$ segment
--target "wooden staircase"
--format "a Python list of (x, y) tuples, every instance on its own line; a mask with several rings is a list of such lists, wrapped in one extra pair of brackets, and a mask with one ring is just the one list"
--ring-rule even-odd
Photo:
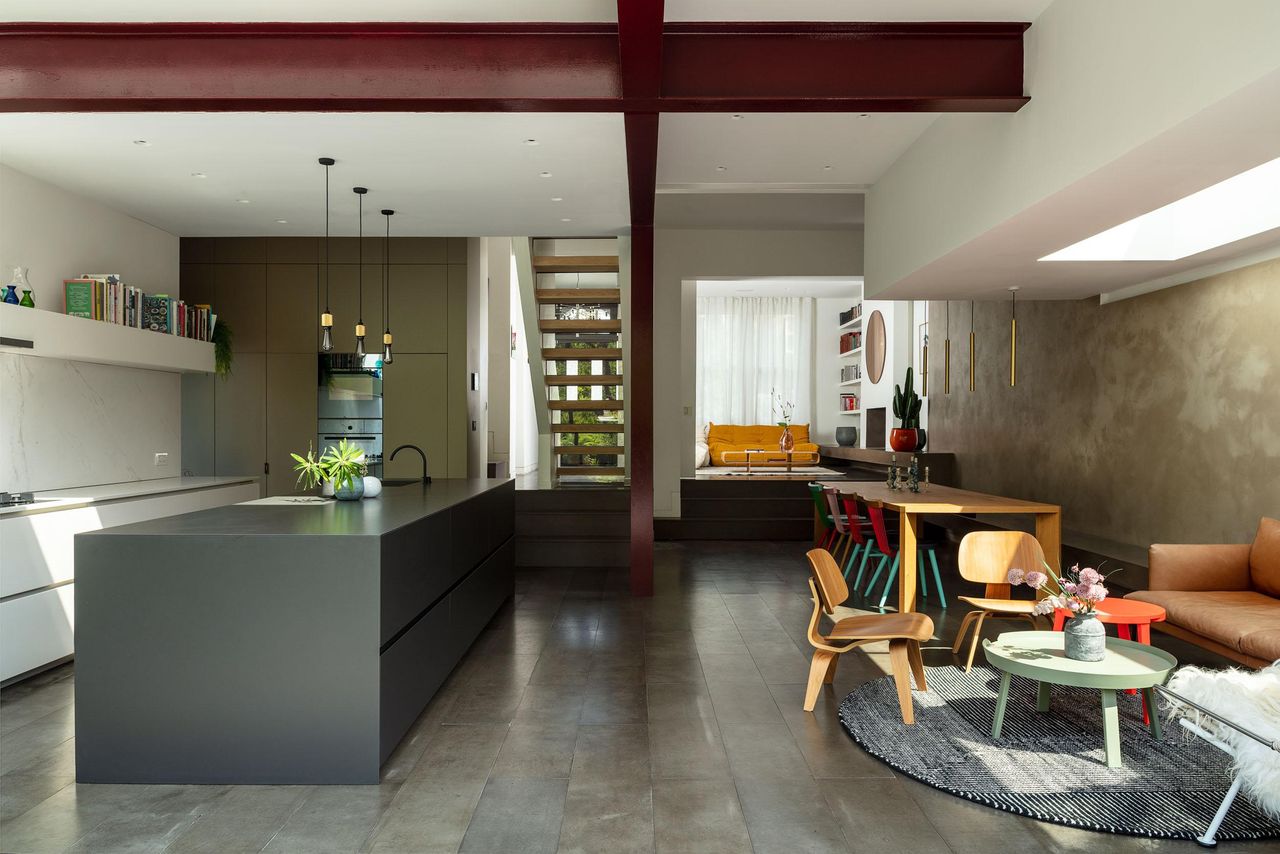
[(618, 283), (618, 259), (616, 255), (540, 255), (535, 252), (532, 259), (548, 411), (552, 438), (553, 472), (557, 482), (599, 483), (625, 480), (624, 405), (623, 395), (621, 293)]

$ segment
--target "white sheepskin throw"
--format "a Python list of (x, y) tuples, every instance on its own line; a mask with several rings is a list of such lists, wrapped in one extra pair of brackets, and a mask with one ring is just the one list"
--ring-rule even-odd
[(696, 468), (706, 467), (710, 463), (709, 446), (705, 441), (698, 440), (695, 444), (695, 454)]
[[(1236, 669), (1210, 670), (1191, 666), (1183, 667), (1173, 674), (1166, 685), (1170, 690), (1255, 733), (1280, 747), (1280, 661), (1258, 671)], [(1232, 748), (1235, 772), (1241, 780), (1243, 790), (1250, 799), (1273, 818), (1280, 822), (1280, 753), (1186, 706), (1173, 705), (1172, 718), (1186, 717)]]

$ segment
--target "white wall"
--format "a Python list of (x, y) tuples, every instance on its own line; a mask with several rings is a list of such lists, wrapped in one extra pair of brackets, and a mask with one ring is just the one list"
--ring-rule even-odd
[(83, 197), (71, 193), (0, 164), (0, 284), (9, 283), (15, 265), (28, 268), (37, 308), (60, 312), (64, 310), (62, 281), (86, 273), (119, 272), (127, 283), (136, 285), (151, 293), (179, 294), (179, 237)]
[(1088, 176), (1280, 67), (1280, 4), (1270, 0), (1237, 0), (1228, 4), (1206, 0), (1062, 0), (1052, 3), (1025, 34), (1026, 88), (1032, 100), (1016, 114), (942, 114), (868, 192), (866, 217), (867, 251), (866, 292), (874, 296), (919, 269)]
[(654, 515), (660, 517), (679, 516), (679, 477), (693, 475), (693, 445), (696, 433), (694, 410), (696, 399), (696, 280), (738, 277), (827, 276), (859, 276), (862, 271), (862, 234), (858, 231), (803, 231), (656, 229), (655, 234), (654, 292)]
[[(180, 374), (6, 354), (0, 358), (0, 491), (40, 490), (169, 477), (182, 474)], [(126, 280), (151, 292), (178, 294), (178, 237), (9, 168), (0, 166), (0, 266), (6, 283), (14, 265), (29, 267), (37, 308), (63, 312), (62, 280), (88, 272), (119, 272)], [(168, 453), (167, 466), (155, 467), (154, 453)]]
[(487, 237), (488, 272), (488, 458), (495, 461), (510, 460), (511, 414), (511, 379), (512, 365), (510, 348), (512, 279), (511, 238), (503, 237)]
[(515, 332), (516, 346), (509, 354), (510, 408), (510, 474), (529, 474), (538, 468), (539, 442), (534, 394), (529, 365), (529, 339), (526, 334), (514, 258), (509, 259), (509, 328)]

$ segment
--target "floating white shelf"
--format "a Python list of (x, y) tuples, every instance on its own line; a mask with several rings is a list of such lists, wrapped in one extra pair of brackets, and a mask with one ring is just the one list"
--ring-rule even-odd
[(31, 356), (185, 373), (212, 373), (214, 369), (214, 347), (212, 343), (42, 310), (0, 303), (0, 352)]
[(843, 330), (853, 328), (859, 326), (863, 318), (859, 317), (851, 321), (838, 327), (838, 329)]
[(859, 347), (851, 350), (844, 351), (839, 354), (840, 358), (848, 358), (857, 355), (863, 350)]
[(860, 414), (861, 410), (859, 409), (857, 410), (844, 410), (840, 411), (839, 415), (856, 415)]
[(854, 380), (840, 383), (839, 384), (840, 387), (845, 387), (859, 385), (861, 384), (861, 379)]

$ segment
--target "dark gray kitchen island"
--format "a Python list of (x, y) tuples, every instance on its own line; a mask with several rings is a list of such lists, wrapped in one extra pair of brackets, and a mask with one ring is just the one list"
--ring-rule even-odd
[(294, 503), (277, 497), (76, 535), (76, 777), (79, 782), (148, 783), (378, 783), (380, 766), (500, 606), (513, 594), (514, 483), (510, 480), (438, 479), (430, 483), (385, 488), (380, 497), (353, 502)]

